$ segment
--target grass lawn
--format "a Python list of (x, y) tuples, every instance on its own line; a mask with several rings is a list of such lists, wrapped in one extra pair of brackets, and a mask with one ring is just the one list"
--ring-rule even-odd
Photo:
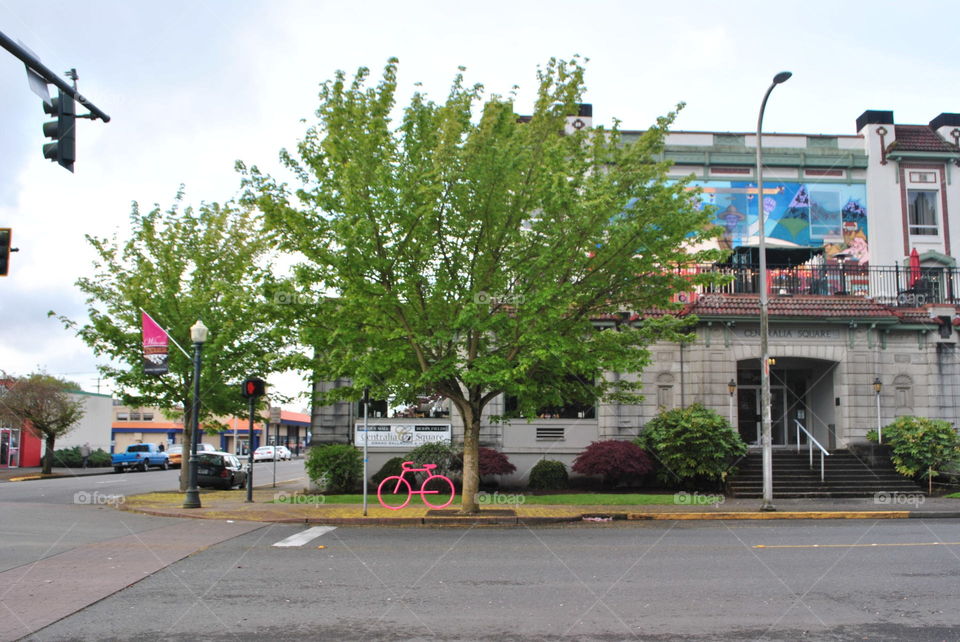
[[(685, 503), (677, 500), (675, 494), (654, 494), (632, 493), (626, 494), (578, 493), (539, 495), (512, 493), (502, 493), (498, 495), (488, 493), (482, 497), (487, 501), (480, 500), (483, 506), (510, 506), (515, 504), (546, 505), (626, 506), (645, 505), (671, 505)], [(343, 495), (325, 495), (323, 504), (362, 504), (363, 496), (359, 494), (345, 494)], [(409, 506), (423, 506), (421, 495), (414, 495), (411, 499)], [(368, 503), (377, 503), (376, 493), (372, 492), (368, 497)], [(457, 494), (451, 506), (459, 506), (461, 497)], [(689, 494), (688, 499), (694, 499)], [(503, 501), (496, 500), (503, 497)]]
[(958, 493), (954, 493), (946, 495), (945, 496), (946, 498), (959, 499), (960, 499), (960, 492), (956, 492)]

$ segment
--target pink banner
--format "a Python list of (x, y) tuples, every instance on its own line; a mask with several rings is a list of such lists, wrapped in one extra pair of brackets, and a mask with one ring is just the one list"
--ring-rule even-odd
[(147, 313), (142, 312), (143, 361), (145, 374), (152, 374), (161, 375), (168, 372), (168, 335)]

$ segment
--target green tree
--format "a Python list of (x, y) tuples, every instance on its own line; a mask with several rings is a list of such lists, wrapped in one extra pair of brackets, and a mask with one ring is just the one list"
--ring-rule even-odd
[(0, 377), (4, 384), (0, 389), (0, 423), (8, 423), (14, 426), (20, 426), (27, 422), (29, 427), (45, 440), (45, 453), (42, 465), (42, 474), (50, 474), (54, 463), (55, 443), (57, 438), (68, 433), (85, 415), (83, 399), (72, 399), (68, 393), (80, 389), (76, 384), (41, 373), (37, 373), (18, 378)]
[(674, 113), (664, 117), (634, 141), (626, 144), (618, 129), (584, 128), (564, 134), (567, 117), (582, 99), (584, 67), (577, 61), (552, 60), (538, 72), (539, 85), (532, 117), (518, 118), (512, 96), (484, 95), (481, 85), (465, 86), (462, 69), (442, 104), (415, 92), (397, 124), (392, 120), (397, 88), (397, 62), (390, 60), (379, 83), (371, 84), (365, 67), (349, 82), (342, 71), (321, 86), (318, 118), (294, 152), (281, 155), (302, 183), (297, 190), (240, 163), (250, 199), (262, 210), (286, 249), (305, 257), (296, 274), (299, 291), (326, 294), (301, 312), (301, 340), (316, 352), (304, 361), (322, 380), (351, 380), (320, 400), (357, 399), (367, 385), (375, 398), (413, 399), (417, 394), (438, 394), (450, 400), (462, 418), (464, 434), (464, 512), (476, 512), (479, 431), (484, 407), (501, 393), (519, 398), (521, 415), (532, 417), (538, 407), (561, 404), (575, 398), (637, 400), (639, 384), (625, 377), (617, 383), (603, 379), (606, 372), (636, 373), (648, 363), (647, 344), (659, 337), (676, 338), (677, 323), (670, 314), (621, 325), (622, 331), (596, 329), (596, 319), (629, 319), (633, 312), (667, 306), (672, 294), (706, 278), (683, 276), (677, 268), (718, 258), (712, 253), (692, 250), (707, 236), (709, 214), (696, 208), (685, 182), (666, 179), (667, 164), (656, 160)]
[[(246, 401), (239, 395), (239, 382), (249, 375), (272, 373), (284, 341), (273, 318), (278, 307), (265, 292), (273, 281), (267, 263), (270, 245), (255, 214), (245, 208), (209, 203), (181, 210), (182, 194), (178, 194), (174, 206), (163, 212), (158, 206), (144, 214), (135, 203), (130, 219), (129, 239), (86, 237), (96, 251), (95, 275), (77, 280), (77, 285), (87, 298), (89, 319), (80, 325), (65, 317), (59, 318), (100, 356), (110, 361), (99, 369), (104, 376), (113, 380), (124, 403), (134, 406), (156, 406), (173, 415), (183, 412), (185, 444), (191, 437), (193, 369), (189, 329), (199, 318), (210, 330), (203, 348), (200, 418), (216, 431), (215, 417), (246, 413)], [(145, 309), (191, 356), (187, 357), (171, 344), (168, 375), (145, 375), (142, 363), (141, 308)], [(181, 490), (186, 487), (188, 474), (181, 475)]]

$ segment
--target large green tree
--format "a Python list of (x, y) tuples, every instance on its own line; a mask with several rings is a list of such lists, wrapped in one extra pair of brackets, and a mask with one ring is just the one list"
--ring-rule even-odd
[(85, 414), (83, 399), (73, 398), (67, 393), (80, 390), (76, 384), (41, 373), (36, 373), (18, 378), (0, 376), (0, 423), (6, 423), (16, 427), (25, 425), (28, 430), (32, 430), (45, 441), (45, 452), (42, 464), (42, 474), (52, 474), (56, 439), (72, 430)]
[(642, 322), (617, 324), (618, 329), (598, 330), (597, 319), (637, 319), (635, 313), (669, 305), (671, 295), (703, 277), (683, 276), (683, 266), (717, 258), (694, 249), (708, 234), (708, 214), (697, 209), (685, 182), (666, 179), (667, 164), (655, 160), (674, 115), (669, 113), (629, 145), (615, 128), (565, 128), (584, 93), (584, 67), (577, 61), (552, 60), (538, 72), (539, 84), (532, 116), (519, 118), (512, 97), (485, 96), (481, 85), (466, 86), (462, 69), (442, 104), (416, 92), (394, 123), (398, 63), (391, 59), (378, 83), (371, 83), (366, 68), (349, 81), (343, 72), (321, 86), (318, 122), (310, 127), (295, 153), (281, 154), (302, 184), (296, 189), (243, 165), (249, 197), (258, 205), (289, 251), (299, 252), (305, 259), (296, 271), (300, 292), (323, 295), (299, 300), (303, 343), (316, 347), (311, 364), (319, 378), (353, 381), (323, 398), (356, 398), (366, 385), (375, 397), (409, 400), (418, 394), (438, 393), (451, 401), (462, 417), (464, 434), (463, 512), (477, 512), (478, 441), (483, 409), (500, 393), (518, 397), (522, 414), (531, 417), (538, 407), (584, 398), (639, 399), (639, 385), (628, 378), (605, 378), (610, 372), (637, 373), (649, 362), (648, 345), (658, 337), (676, 337), (676, 321), (669, 315), (644, 315)]
[[(157, 207), (144, 213), (134, 204), (128, 237), (88, 238), (96, 252), (94, 275), (77, 280), (77, 286), (87, 296), (88, 320), (79, 324), (61, 317), (108, 364), (100, 367), (102, 374), (116, 383), (121, 400), (133, 406), (156, 406), (175, 416), (184, 413), (184, 440), (189, 443), (193, 393), (193, 371), (190, 327), (199, 319), (210, 329), (204, 345), (199, 417), (215, 428), (215, 417), (245, 414), (247, 402), (239, 395), (239, 382), (249, 375), (272, 373), (285, 341), (274, 320), (277, 305), (265, 292), (272, 280), (269, 267), (270, 243), (262, 231), (261, 218), (247, 208), (207, 203), (182, 209), (180, 193), (172, 207), (164, 211)], [(145, 374), (142, 363), (141, 307), (191, 354), (189, 358), (170, 344), (168, 375)], [(181, 475), (181, 489), (185, 488), (188, 474)]]

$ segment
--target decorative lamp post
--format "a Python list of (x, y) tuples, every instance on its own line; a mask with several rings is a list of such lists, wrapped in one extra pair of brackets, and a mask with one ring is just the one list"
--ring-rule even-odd
[(208, 329), (199, 319), (191, 328), (191, 336), (194, 346), (194, 370), (193, 379), (194, 387), (193, 394), (191, 426), (191, 439), (189, 463), (189, 483), (182, 508), (200, 508), (201, 504), (197, 484), (197, 470), (198, 466), (197, 449), (199, 438), (199, 414), (200, 392), (201, 352), (208, 335)]
[(758, 189), (759, 280), (760, 290), (760, 362), (761, 384), (763, 480), (763, 499), (760, 511), (775, 511), (772, 501), (773, 490), (772, 471), (772, 433), (770, 383), (768, 295), (765, 234), (765, 208), (763, 187), (762, 140), (762, 121), (767, 101), (774, 88), (792, 77), (792, 72), (782, 71), (774, 77), (763, 98), (758, 116), (756, 138), (756, 165)]
[(873, 388), (875, 393), (877, 417), (877, 427), (878, 443), (882, 444), (882, 428), (881, 421), (880, 398), (880, 394), (882, 387), (881, 380), (878, 375), (873, 382)]
[(727, 385), (729, 396), (729, 422), (732, 427), (733, 423), (734, 395), (737, 388), (737, 384), (735, 379), (731, 378)]

